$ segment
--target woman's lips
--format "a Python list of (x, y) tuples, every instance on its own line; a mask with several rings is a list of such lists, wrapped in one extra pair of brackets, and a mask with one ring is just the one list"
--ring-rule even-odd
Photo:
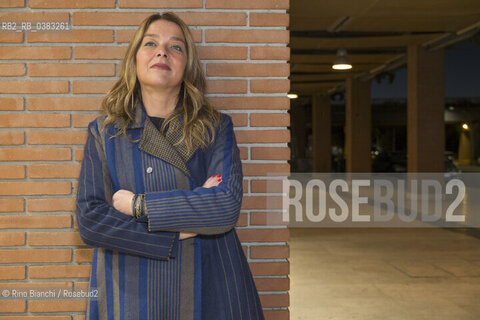
[(158, 63), (156, 64), (155, 64), (151, 67), (154, 68), (162, 70), (171, 70), (171, 68), (166, 64)]

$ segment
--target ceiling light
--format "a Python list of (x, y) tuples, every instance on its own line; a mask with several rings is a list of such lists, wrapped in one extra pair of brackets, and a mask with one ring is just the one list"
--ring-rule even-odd
[(288, 92), (287, 97), (291, 99), (295, 99), (298, 98), (298, 95), (294, 93), (289, 93)]
[(463, 129), (468, 130), (469, 128), (468, 124), (464, 123), (462, 126)]
[(348, 62), (347, 57), (347, 53), (346, 49), (338, 49), (337, 53), (336, 58), (332, 66), (332, 69), (337, 70), (348, 70), (352, 68), (352, 65)]

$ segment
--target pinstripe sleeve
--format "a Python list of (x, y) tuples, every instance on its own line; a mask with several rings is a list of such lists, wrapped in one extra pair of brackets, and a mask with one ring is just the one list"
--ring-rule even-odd
[(242, 198), (242, 181), (243, 177), (239, 152), (235, 139), (232, 122), (230, 116), (222, 115), (222, 124), (216, 134), (215, 142), (206, 151), (208, 160), (206, 177), (216, 174), (222, 174), (222, 181), (217, 187), (207, 188), (198, 187), (192, 190), (175, 190), (166, 192), (146, 193), (146, 206), (148, 218), (148, 227), (150, 232), (161, 231), (182, 231), (203, 234), (218, 234), (227, 232), (235, 226), (240, 210)]
[(96, 247), (100, 247), (120, 252), (157, 259), (165, 260), (175, 256), (176, 246), (178, 239), (178, 233), (171, 232), (149, 233), (145, 223), (138, 222), (132, 217), (119, 212), (111, 206), (111, 183), (101, 142), (96, 126), (92, 123), (89, 127), (89, 132), (84, 151), (84, 158), (79, 179), (76, 208), (78, 228), (82, 239), (86, 244)]

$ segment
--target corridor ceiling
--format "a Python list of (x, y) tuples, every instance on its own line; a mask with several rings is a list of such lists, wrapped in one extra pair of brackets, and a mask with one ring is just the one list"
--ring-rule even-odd
[[(409, 44), (419, 44), (432, 51), (470, 38), (480, 45), (480, 38), (477, 32), (480, 28), (480, 0), (291, 0), (290, 7), (291, 91), (300, 95), (309, 95), (322, 92), (333, 92), (342, 90), (345, 78), (351, 76), (367, 79), (382, 76), (406, 63), (406, 50)], [(335, 71), (330, 68), (339, 48), (347, 48), (349, 61), (354, 67), (348, 71)]]

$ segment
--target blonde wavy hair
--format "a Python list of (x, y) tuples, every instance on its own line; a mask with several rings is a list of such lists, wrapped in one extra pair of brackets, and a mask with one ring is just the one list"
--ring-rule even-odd
[(134, 119), (134, 108), (141, 96), (140, 84), (136, 74), (136, 55), (145, 34), (151, 24), (158, 20), (166, 20), (177, 24), (182, 31), (186, 41), (187, 61), (184, 73), (182, 87), (179, 94), (179, 101), (182, 101), (181, 107), (176, 108), (168, 118), (163, 123), (161, 129), (164, 132), (168, 126), (182, 126), (182, 137), (176, 144), (185, 143), (188, 151), (198, 146), (204, 148), (214, 141), (215, 128), (220, 122), (220, 115), (207, 100), (205, 96), (206, 82), (202, 67), (196, 51), (193, 37), (187, 25), (174, 13), (167, 12), (162, 14), (154, 14), (145, 19), (137, 29), (128, 47), (121, 65), (119, 78), (104, 98), (102, 102), (102, 109), (106, 117), (104, 127), (116, 123), (122, 125), (118, 135), (126, 135), (126, 131), (129, 125)]

